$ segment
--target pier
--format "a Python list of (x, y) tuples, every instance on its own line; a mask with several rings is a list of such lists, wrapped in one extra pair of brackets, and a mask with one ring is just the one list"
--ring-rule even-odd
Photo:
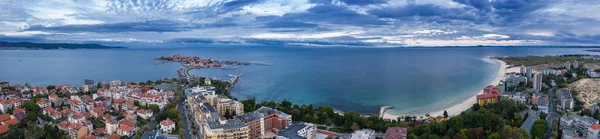
[(392, 106), (383, 106), (381, 107), (380, 108), (379, 113), (379, 117), (383, 118), (386, 111), (386, 110), (395, 108)]

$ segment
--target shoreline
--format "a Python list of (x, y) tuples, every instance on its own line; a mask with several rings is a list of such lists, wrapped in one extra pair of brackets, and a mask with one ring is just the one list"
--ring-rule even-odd
[[(477, 103), (476, 96), (476, 95), (483, 94), (483, 88), (481, 88), (477, 93), (466, 99), (457, 104), (451, 106), (440, 110), (434, 111), (429, 113), (431, 117), (443, 116), (443, 112), (446, 110), (449, 116), (457, 115), (467, 110), (472, 106)], [(506, 62), (496, 59), (489, 58), (487, 59), (492, 60), (500, 63), (500, 66), (495, 76), (491, 82), (487, 84), (490, 85), (496, 85), (500, 83), (500, 81), (504, 80), (505, 76), (506, 73), (510, 72), (514, 72), (515, 68), (518, 72), (518, 67), (509, 67), (506, 63)], [(385, 119), (396, 119), (401, 116), (407, 116), (407, 115), (397, 114), (392, 114), (392, 113), (386, 111), (384, 114), (382, 118)], [(426, 118), (424, 113), (423, 115), (409, 115), (410, 116), (417, 116), (417, 119), (422, 119), (419, 117), (424, 116), (422, 117)]]

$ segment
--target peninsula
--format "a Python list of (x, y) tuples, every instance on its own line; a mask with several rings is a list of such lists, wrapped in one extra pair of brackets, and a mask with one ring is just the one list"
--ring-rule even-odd
[(0, 50), (38, 50), (59, 49), (110, 49), (121, 48), (125, 48), (127, 47), (122, 47), (106, 46), (98, 44), (83, 44), (61, 43), (43, 43), (21, 42), (8, 42), (0, 41)]

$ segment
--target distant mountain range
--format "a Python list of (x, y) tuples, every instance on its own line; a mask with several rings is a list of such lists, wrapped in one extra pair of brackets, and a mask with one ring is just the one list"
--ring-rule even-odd
[(43, 43), (21, 42), (8, 42), (0, 41), (0, 50), (33, 50), (54, 49), (108, 49), (123, 48), (127, 48), (125, 47), (120, 47), (106, 46), (98, 44), (82, 44), (60, 43)]

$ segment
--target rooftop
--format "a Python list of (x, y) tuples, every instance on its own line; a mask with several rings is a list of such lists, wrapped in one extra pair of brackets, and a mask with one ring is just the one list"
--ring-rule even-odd
[(290, 125), (285, 129), (277, 133), (278, 136), (283, 136), (287, 138), (295, 139), (303, 138), (305, 138), (298, 135), (298, 131), (302, 129), (307, 126), (306, 124), (302, 123), (298, 124), (294, 124)]

